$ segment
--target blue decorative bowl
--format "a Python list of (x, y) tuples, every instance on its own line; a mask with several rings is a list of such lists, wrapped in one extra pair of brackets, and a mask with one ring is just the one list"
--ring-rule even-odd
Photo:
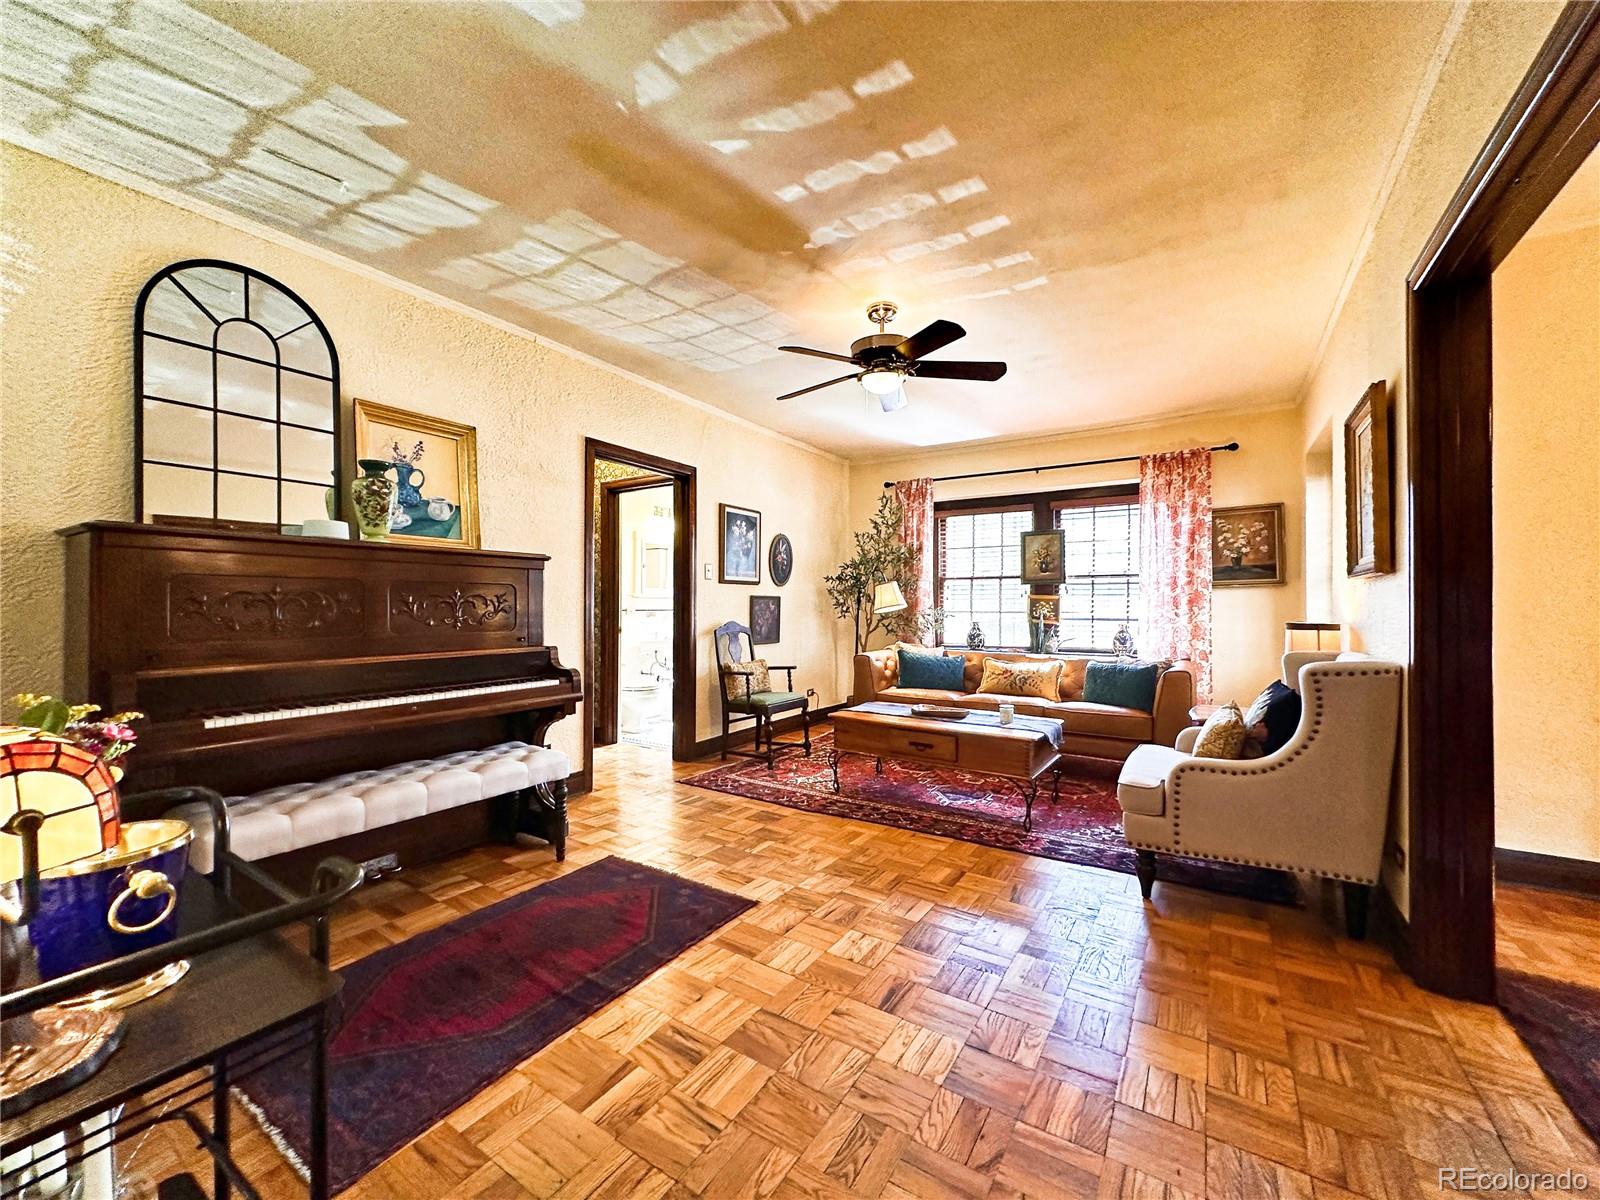
[[(119, 842), (109, 850), (42, 873), (38, 911), (28, 927), (42, 979), (52, 979), (172, 940), (177, 932), (180, 891), (186, 871), (193, 830), (186, 821), (167, 819), (125, 823)], [(69, 1002), (101, 1008), (124, 1007), (159, 992), (182, 977), (189, 964), (178, 961), (140, 980)]]

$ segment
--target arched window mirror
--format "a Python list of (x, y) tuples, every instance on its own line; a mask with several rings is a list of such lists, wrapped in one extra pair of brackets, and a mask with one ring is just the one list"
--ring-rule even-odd
[(337, 354), (321, 320), (291, 290), (251, 268), (214, 260), (193, 260), (173, 264), (155, 275), (140, 293), (135, 314), (135, 387), (138, 401), (136, 507), (142, 522), (171, 517), (283, 525), (326, 516), (327, 489), (336, 488), (339, 453), (339, 391)]

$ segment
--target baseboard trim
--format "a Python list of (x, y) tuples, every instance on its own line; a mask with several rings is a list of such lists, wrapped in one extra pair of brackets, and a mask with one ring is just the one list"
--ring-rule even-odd
[(1495, 852), (1495, 871), (1497, 881), (1587, 896), (1600, 896), (1600, 862), (1539, 853), (1497, 848)]
[(1368, 938), (1390, 953), (1402, 971), (1411, 974), (1410, 930), (1408, 921), (1399, 911), (1389, 890), (1381, 884), (1374, 885), (1368, 925)]
[[(720, 735), (696, 741), (694, 760), (699, 760), (720, 752), (722, 743)], [(834, 713), (849, 706), (849, 700), (812, 710), (809, 715), (813, 727), (830, 717)], [(800, 730), (800, 718), (798, 714), (781, 718), (774, 723), (775, 732), (780, 736)], [(730, 745), (742, 745), (753, 742), (755, 730), (753, 724), (731, 734)]]

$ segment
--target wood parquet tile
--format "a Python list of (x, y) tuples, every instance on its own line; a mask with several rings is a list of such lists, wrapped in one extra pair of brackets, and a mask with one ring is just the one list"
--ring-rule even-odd
[[(334, 923), (334, 957), (341, 964), (613, 853), (756, 899), (758, 905), (487, 1088), (346, 1193), (350, 1200), (500, 1200), (658, 1197), (664, 1200), (1044, 1200), (1406, 1200), (1437, 1196), (1440, 1165), (1600, 1172), (1598, 1153), (1499, 1013), (1420, 992), (1376, 946), (1346, 942), (1318, 915), (1163, 885), (1146, 905), (1132, 877), (700, 791), (678, 781), (701, 766), (671, 764), (657, 753), (623, 745), (597, 754), (595, 792), (573, 802), (570, 860), (559, 867), (545, 848), (487, 847), (362, 891)], [(1600, 907), (1514, 896), (1501, 917), (1506, 958), (1600, 985)], [(304, 1194), (288, 1167), (242, 1111), (234, 1117), (239, 1157), (269, 1200)], [(132, 1166), (151, 1175), (195, 1158), (178, 1135), (161, 1131), (148, 1138)]]

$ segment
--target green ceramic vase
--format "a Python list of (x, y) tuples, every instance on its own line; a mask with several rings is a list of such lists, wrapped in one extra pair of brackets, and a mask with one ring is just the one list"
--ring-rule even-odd
[(397, 484), (388, 473), (393, 465), (383, 460), (363, 459), (357, 462), (363, 473), (351, 482), (351, 497), (360, 534), (363, 540), (386, 540), (389, 532)]

